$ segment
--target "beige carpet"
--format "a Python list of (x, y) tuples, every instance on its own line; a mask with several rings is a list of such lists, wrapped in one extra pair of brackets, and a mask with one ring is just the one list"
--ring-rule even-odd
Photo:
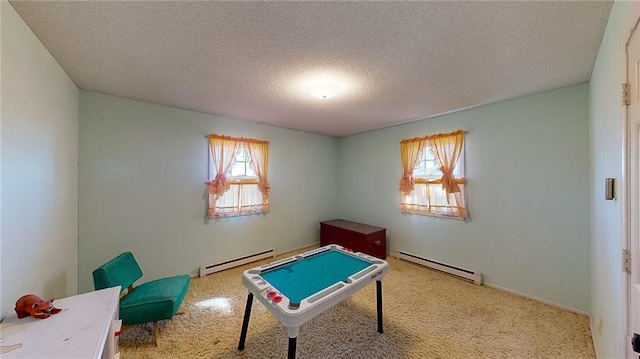
[[(297, 358), (391, 359), (396, 358), (595, 358), (588, 318), (584, 316), (484, 286), (479, 286), (406, 262), (389, 257), (390, 270), (383, 280), (384, 335), (377, 333), (375, 283), (369, 286), (303, 325), (298, 340)], [(257, 266), (259, 262), (192, 280), (184, 305), (189, 311), (161, 324), (161, 346), (157, 349), (153, 344), (153, 325), (136, 326), (123, 333), (120, 338), (121, 359), (135, 358), (286, 358), (287, 338), (285, 328), (254, 298), (245, 349), (241, 353), (237, 349), (247, 293), (241, 282), (242, 271)]]

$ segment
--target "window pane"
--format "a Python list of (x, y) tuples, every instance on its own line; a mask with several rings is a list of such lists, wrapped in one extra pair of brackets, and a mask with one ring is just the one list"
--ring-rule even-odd
[(434, 179), (441, 178), (442, 174), (436, 161), (433, 154), (428, 146), (423, 149), (421, 158), (414, 169), (414, 177), (424, 177), (430, 179)]
[(436, 165), (434, 160), (428, 159), (430, 160), (425, 161), (425, 166), (428, 170), (432, 170)]
[(462, 208), (457, 207), (459, 203), (456, 197), (463, 198), (465, 188), (464, 184), (458, 184), (461, 191), (457, 196), (454, 193), (447, 196), (442, 188), (441, 184), (430, 184), (416, 183), (413, 192), (409, 195), (401, 197), (401, 208), (403, 212), (428, 215), (443, 216), (461, 217), (461, 209), (466, 217), (466, 211)]
[(241, 186), (241, 201), (240, 205), (242, 210), (249, 210), (254, 206), (262, 204), (262, 195), (259, 190), (257, 184), (246, 184)]
[(257, 177), (250, 164), (250, 160), (247, 152), (242, 147), (236, 152), (235, 163), (228, 174), (227, 172), (227, 176), (234, 177)]
[(426, 175), (425, 168), (425, 162), (422, 160), (420, 160), (414, 169), (414, 176), (422, 176)]
[(238, 149), (236, 153), (236, 161), (240, 162), (244, 162), (245, 160), (245, 153), (244, 149)]
[(239, 176), (244, 176), (245, 174), (245, 163), (243, 162), (236, 162), (236, 164), (232, 167), (231, 174), (232, 177)]
[(239, 201), (239, 186), (234, 184), (230, 184), (230, 190), (224, 193), (224, 195), (220, 198), (216, 204), (216, 206), (226, 210), (231, 211), (238, 207)]
[(461, 177), (463, 177), (462, 170), (462, 163), (461, 163), (463, 160), (462, 155), (455, 167), (453, 173), (456, 178)]
[(257, 176), (254, 171), (249, 161), (247, 161), (246, 170), (246, 176), (251, 177), (257, 177)]
[(263, 211), (263, 197), (256, 184), (231, 184), (231, 189), (224, 194), (218, 201), (215, 206), (216, 211), (216, 215), (228, 216), (231, 215), (240, 215), (244, 214), (259, 213)]

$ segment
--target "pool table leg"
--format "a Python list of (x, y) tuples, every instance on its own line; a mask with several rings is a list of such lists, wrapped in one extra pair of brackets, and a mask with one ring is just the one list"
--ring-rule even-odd
[(289, 338), (288, 347), (288, 359), (295, 359), (296, 357), (296, 349), (297, 337), (293, 337), (295, 338)]
[(253, 293), (249, 292), (246, 304), (244, 317), (241, 332), (240, 339), (238, 347), (238, 350), (243, 350), (245, 345), (245, 341), (248, 327), (251, 310), (253, 298)]
[(377, 301), (377, 313), (378, 327), (378, 331), (379, 333), (383, 333), (383, 327), (382, 306), (382, 290), (381, 281), (377, 279), (376, 283)]

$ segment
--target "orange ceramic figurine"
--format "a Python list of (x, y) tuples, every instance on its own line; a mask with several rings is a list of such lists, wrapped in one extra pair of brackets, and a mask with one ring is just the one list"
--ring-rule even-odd
[(44, 319), (47, 318), (52, 314), (60, 313), (61, 309), (53, 307), (53, 298), (46, 302), (37, 296), (32, 294), (24, 296), (17, 300), (15, 310), (19, 319), (29, 316), (36, 318)]

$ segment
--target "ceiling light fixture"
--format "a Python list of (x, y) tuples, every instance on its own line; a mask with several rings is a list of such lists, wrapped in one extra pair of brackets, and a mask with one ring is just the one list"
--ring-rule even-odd
[(329, 99), (337, 95), (340, 91), (340, 86), (336, 83), (331, 82), (327, 81), (322, 81), (324, 82), (319, 82), (310, 86), (309, 89), (310, 93), (315, 97), (321, 99)]
[[(342, 101), (353, 95), (362, 96), (361, 85), (354, 76), (343, 71), (327, 69), (318, 69), (316, 70), (302, 70), (301, 74), (291, 79), (291, 95), (305, 102), (311, 101), (318, 103), (318, 99), (325, 103), (332, 103), (336, 100)], [(333, 98), (335, 100), (328, 101)]]

